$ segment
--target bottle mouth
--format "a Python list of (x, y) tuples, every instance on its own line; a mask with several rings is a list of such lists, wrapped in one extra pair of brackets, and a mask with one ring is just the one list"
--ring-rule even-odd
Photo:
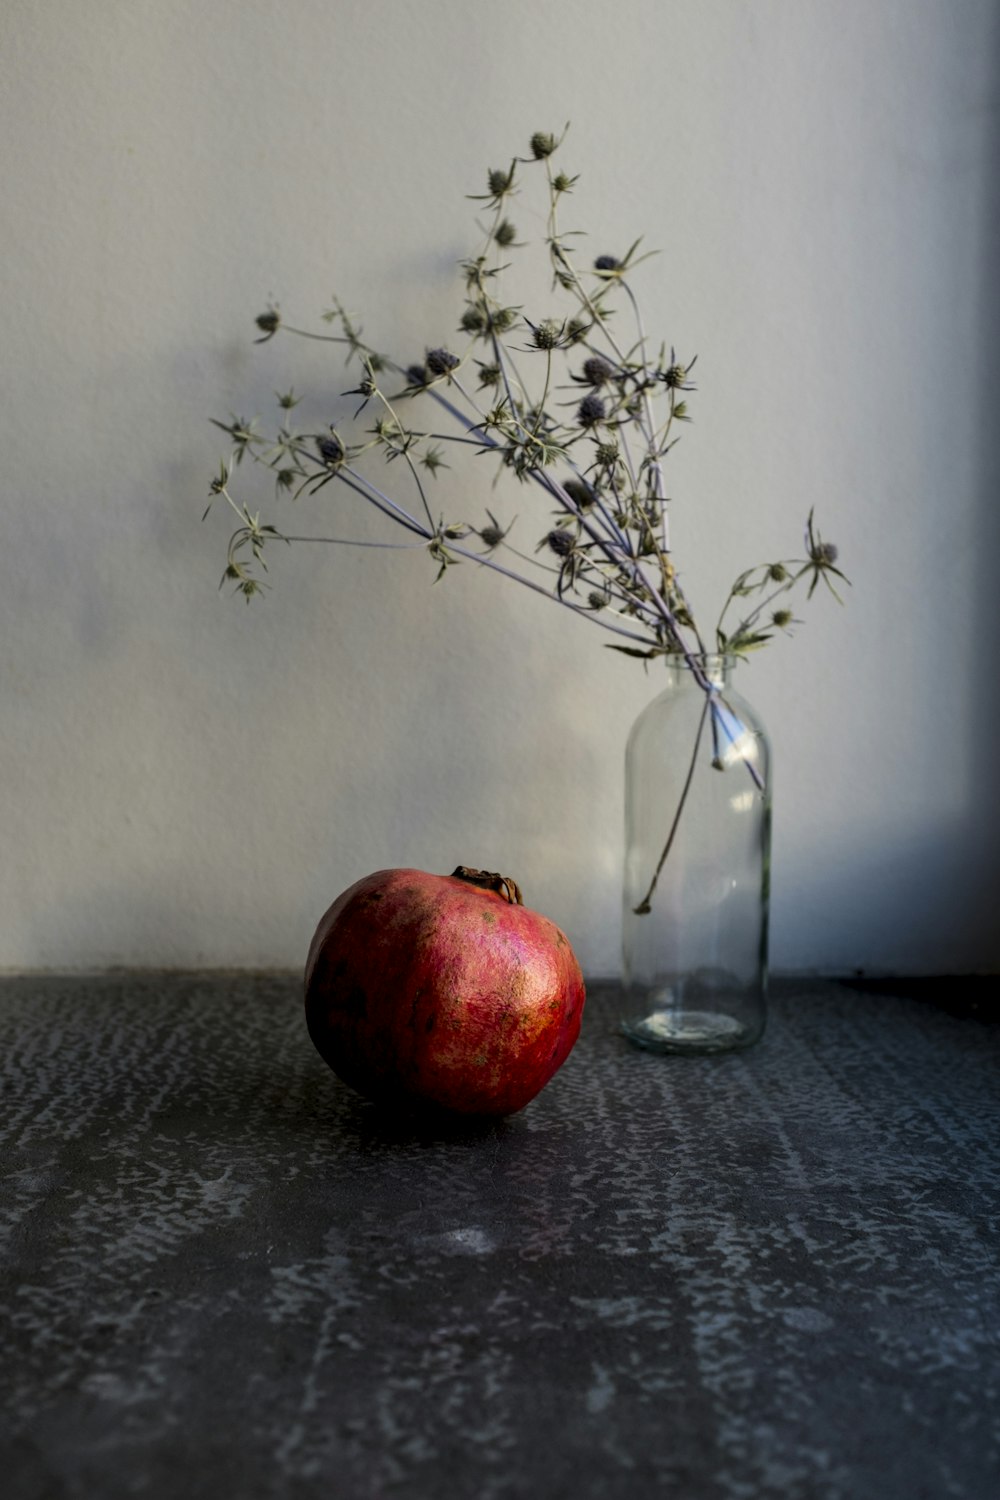
[(686, 657), (678, 653), (668, 655), (664, 657), (668, 670), (695, 675), (702, 674), (710, 682), (725, 682), (740, 658), (733, 652), (693, 652)]

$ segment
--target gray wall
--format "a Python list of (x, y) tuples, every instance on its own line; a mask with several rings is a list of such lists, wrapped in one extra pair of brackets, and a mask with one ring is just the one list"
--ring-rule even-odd
[[(802, 627), (744, 669), (744, 687), (771, 725), (777, 759), (773, 950), (777, 969), (940, 971), (988, 966), (999, 957), (989, 904), (996, 815), (997, 291), (998, 6), (989, 0), (646, 0), (529, 2), (253, 0), (7, 0), (0, 28), (4, 523), (0, 560), (0, 966), (299, 964), (320, 911), (345, 884), (379, 866), (479, 864), (515, 875), (530, 901), (566, 927), (590, 973), (617, 968), (622, 749), (628, 726), (655, 689), (655, 675), (603, 649), (599, 633), (519, 589), (461, 566), (435, 590), (423, 555), (294, 548), (275, 558), (268, 597), (250, 608), (216, 591), (230, 529), (220, 509), (199, 520), (225, 441), (206, 418), (270, 412), (274, 389), (304, 390), (303, 424), (330, 420), (350, 379), (324, 346), (281, 340), (255, 349), (253, 317), (274, 296), (289, 319), (315, 327), (332, 291), (362, 312), (372, 341), (415, 353), (452, 335), (460, 298), (454, 263), (476, 246), (472, 193), (536, 131), (573, 123), (562, 159), (581, 179), (569, 206), (594, 252), (620, 251), (639, 233), (664, 252), (636, 277), (650, 331), (699, 359), (695, 422), (670, 460), (674, 547), (690, 593), (708, 618), (738, 568), (797, 549), (810, 505), (854, 582), (845, 609), (817, 595)], [(526, 490), (490, 487), (484, 459), (442, 477), (441, 509), (460, 516), (470, 500), (518, 521), (529, 550), (545, 520)], [(281, 524), (378, 534), (356, 501), (329, 488)], [(544, 224), (524, 199), (518, 227), (535, 240)], [(255, 510), (271, 497), (248, 477), (241, 495)]]

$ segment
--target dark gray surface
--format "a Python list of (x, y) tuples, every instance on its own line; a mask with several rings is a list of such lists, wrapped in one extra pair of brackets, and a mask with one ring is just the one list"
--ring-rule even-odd
[(125, 975), (0, 980), (2, 1322), (0, 1329), (1, 1488), (9, 1500), (123, 1497), (435, 1497), (677, 1497), (681, 1500), (853, 1500), (1000, 1495), (1000, 1340), (998, 1336), (999, 1028), (919, 1000), (819, 983), (780, 986), (768, 1036), (744, 1056), (677, 1060), (641, 1054), (615, 1035), (614, 995), (593, 992), (578, 1049), (551, 1085), (520, 1117), (450, 1136), (389, 1122), (333, 1079), (307, 1041), (294, 976)]

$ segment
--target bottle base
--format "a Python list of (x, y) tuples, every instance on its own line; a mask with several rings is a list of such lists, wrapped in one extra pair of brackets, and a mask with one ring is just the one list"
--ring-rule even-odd
[(621, 1031), (633, 1044), (650, 1051), (673, 1054), (703, 1054), (739, 1050), (750, 1046), (759, 1039), (761, 1028), (744, 1024), (732, 1016), (722, 1012), (695, 1010), (655, 1010), (644, 1018), (621, 1020)]

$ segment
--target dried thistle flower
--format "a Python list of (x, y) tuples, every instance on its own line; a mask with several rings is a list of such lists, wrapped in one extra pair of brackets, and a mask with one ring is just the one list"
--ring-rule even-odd
[(541, 160), (551, 155), (555, 150), (558, 144), (554, 135), (542, 132), (537, 132), (531, 137), (530, 146), (533, 157), (537, 160)]
[(504, 541), (511, 527), (504, 529), (490, 510), (488, 508), (486, 513), (489, 518), (489, 524), (479, 529), (478, 534), (488, 550), (492, 551)]
[(577, 419), (580, 426), (587, 427), (592, 427), (606, 420), (606, 409), (604, 401), (594, 393), (587, 396), (581, 401), (577, 410)]
[(556, 348), (559, 344), (563, 330), (562, 325), (551, 319), (547, 319), (536, 325), (527, 320), (528, 325), (531, 330), (535, 347), (542, 350), (550, 350)]
[(663, 376), (664, 382), (668, 388), (689, 391), (695, 388), (688, 381), (688, 373), (694, 362), (693, 360), (690, 365), (686, 367), (676, 362), (671, 363)]
[(478, 201), (487, 201), (491, 207), (499, 207), (505, 197), (512, 193), (514, 189), (516, 162), (513, 162), (507, 172), (502, 169), (489, 169), (487, 176), (488, 192), (484, 195), (469, 195)]
[(263, 333), (263, 338), (254, 341), (258, 343), (264, 343), (274, 336), (281, 324), (281, 318), (277, 307), (270, 307), (255, 319), (256, 325)]
[(322, 463), (329, 468), (337, 468), (342, 464), (345, 458), (345, 451), (344, 446), (332, 428), (330, 435), (324, 435), (316, 438), (316, 446)]
[(574, 549), (575, 544), (572, 536), (567, 530), (556, 528), (548, 533), (544, 540), (551, 551), (561, 558), (566, 558)]
[(497, 307), (488, 312), (488, 325), (491, 331), (497, 334), (502, 334), (510, 330), (517, 321), (517, 310), (513, 308)]
[(480, 333), (488, 326), (488, 317), (486, 311), (482, 305), (477, 303), (468, 305), (462, 315), (460, 327), (463, 331), (469, 333)]
[(445, 375), (457, 367), (460, 362), (459, 358), (444, 348), (438, 348), (428, 351), (426, 357), (426, 368), (433, 376), (438, 377)]
[(601, 356), (597, 355), (587, 358), (582, 367), (582, 377), (586, 384), (598, 388), (608, 383), (615, 371), (608, 361)]

